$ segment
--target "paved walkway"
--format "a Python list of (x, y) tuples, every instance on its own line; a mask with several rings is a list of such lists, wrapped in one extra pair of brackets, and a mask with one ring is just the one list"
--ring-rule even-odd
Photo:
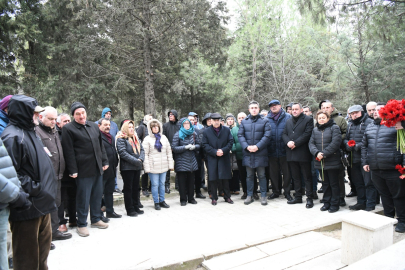
[[(259, 202), (245, 206), (239, 196), (233, 198), (235, 204), (231, 205), (220, 200), (217, 206), (212, 206), (209, 199), (199, 200), (197, 205), (180, 206), (178, 197), (165, 200), (172, 208), (159, 211), (154, 210), (152, 200), (143, 201), (145, 214), (132, 218), (125, 215), (125, 210), (123, 205), (115, 207), (116, 212), (124, 216), (120, 219), (112, 219), (109, 224), (109, 228), (105, 230), (89, 228), (90, 236), (86, 238), (79, 237), (76, 232), (72, 230), (73, 237), (69, 240), (54, 242), (57, 248), (49, 253), (49, 268), (61, 270), (66, 269), (72, 270), (87, 269), (150, 269), (199, 258), (205, 258), (232, 250), (240, 249), (303, 232), (308, 231), (341, 221), (342, 216), (350, 212), (347, 205), (336, 213), (321, 212), (319, 208), (323, 205), (316, 199), (314, 208), (306, 209), (304, 204), (288, 205), (283, 197), (270, 201), (268, 206), (261, 206)], [(347, 198), (348, 205), (356, 203), (353, 198)], [(380, 204), (376, 210), (382, 209)]]

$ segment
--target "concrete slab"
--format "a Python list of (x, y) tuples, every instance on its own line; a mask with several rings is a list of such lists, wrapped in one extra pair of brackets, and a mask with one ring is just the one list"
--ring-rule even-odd
[(216, 257), (210, 260), (203, 262), (203, 266), (210, 270), (223, 270), (230, 269), (234, 267), (248, 263), (268, 256), (267, 254), (261, 251), (257, 247), (253, 247), (244, 250)]
[(335, 270), (340, 269), (346, 266), (340, 261), (341, 254), (340, 250), (336, 250), (318, 257), (312, 259), (308, 261), (301, 263), (290, 268), (287, 269), (290, 270), (309, 270), (307, 269), (316, 270)]

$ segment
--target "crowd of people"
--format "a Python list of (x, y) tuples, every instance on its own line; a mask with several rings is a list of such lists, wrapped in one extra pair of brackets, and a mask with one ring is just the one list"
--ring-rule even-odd
[[(319, 210), (333, 213), (346, 204), (345, 197), (357, 197), (357, 202), (348, 209), (372, 211), (381, 198), (385, 216), (399, 219), (395, 231), (405, 233), (405, 182), (395, 167), (399, 164), (405, 166), (405, 158), (397, 149), (397, 129), (405, 128), (405, 121), (391, 128), (381, 125), (381, 118), (378, 112), (386, 104), (371, 102), (366, 105), (352, 105), (344, 118), (328, 99), (321, 101), (317, 112), (313, 114), (310, 107), (291, 102), (283, 109), (280, 101), (275, 99), (268, 103), (269, 111), (261, 110), (258, 102), (252, 100), (248, 106), (249, 115), (241, 111), (236, 117), (228, 112), (224, 118), (218, 113), (206, 113), (200, 125), (198, 114), (191, 112), (181, 119), (175, 109), (167, 113), (169, 121), (164, 124), (147, 114), (137, 127), (132, 119), (124, 119), (119, 126), (113, 121), (110, 108), (104, 108), (98, 121), (92, 122), (87, 119), (86, 107), (77, 101), (71, 105), (70, 114), (57, 112), (56, 108), (39, 106), (36, 99), (21, 94), (2, 98), (0, 105), (0, 269), (7, 269), (12, 261), (14, 269), (46, 269), (49, 250), (55, 248), (53, 241), (70, 239), (72, 235), (67, 229), (75, 227), (78, 236), (89, 237), (87, 220), (90, 212), (90, 227), (107, 230), (110, 218), (122, 218), (121, 214), (116, 213), (113, 206), (113, 193), (117, 191), (117, 167), (120, 172), (124, 183), (123, 191), (126, 214), (132, 218), (144, 213), (140, 195), (148, 196), (151, 190), (155, 210), (171, 208), (165, 201), (165, 194), (170, 193), (170, 171), (176, 171), (175, 188), (179, 190), (181, 206), (197, 203), (196, 199), (206, 199), (201, 190), (207, 190), (212, 205), (216, 206), (221, 196), (226, 203), (233, 204), (232, 196), (240, 195), (240, 185), (243, 193), (241, 198), (246, 206), (257, 201), (264, 206), (270, 201), (283, 195), (288, 204), (302, 204), (306, 195), (305, 208), (313, 208), (319, 193), (323, 193)], [(346, 196), (345, 185), (348, 179), (351, 191)], [(318, 182), (323, 183), (318, 191)]]

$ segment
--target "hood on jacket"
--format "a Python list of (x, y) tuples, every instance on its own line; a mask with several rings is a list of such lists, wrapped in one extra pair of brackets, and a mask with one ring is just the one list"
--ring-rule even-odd
[(173, 109), (174, 110), (170, 110), (167, 114), (167, 115), (169, 118), (169, 114), (172, 113), (175, 117), (175, 122), (179, 121), (178, 120), (178, 112), (177, 111)]
[(156, 119), (153, 119), (151, 120), (147, 123), (148, 135), (149, 136), (153, 138), (155, 138), (154, 134), (153, 133), (150, 126), (153, 123), (158, 123), (159, 125), (159, 132), (161, 136), (163, 133), (163, 127), (161, 122)]
[(107, 107), (105, 108), (104, 108), (101, 114), (101, 118), (104, 118), (106, 113), (109, 112), (113, 113), (112, 112), (111, 109)]
[(211, 118), (211, 113), (206, 113), (202, 120), (202, 124), (205, 126), (208, 126), (206, 124), (206, 120), (210, 118)]
[(227, 113), (225, 117), (225, 126), (227, 126), (227, 119), (231, 117), (234, 119), (234, 127), (237, 123), (237, 120), (233, 114), (231, 113)]
[(288, 106), (289, 107), (293, 108), (292, 107), (294, 103), (292, 102), (290, 103), (285, 107), (285, 111), (287, 111)]
[(11, 125), (15, 125), (24, 130), (34, 130), (35, 124), (33, 121), (34, 110), (38, 105), (37, 99), (23, 95), (15, 95), (10, 99), (9, 106), (8, 115)]

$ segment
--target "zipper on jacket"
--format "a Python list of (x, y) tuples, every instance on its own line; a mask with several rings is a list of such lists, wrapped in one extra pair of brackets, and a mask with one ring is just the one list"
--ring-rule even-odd
[(322, 130), (321, 132), (322, 134), (322, 136), (321, 143), (322, 141), (321, 146), (322, 149), (321, 150), (323, 151), (323, 140), (324, 130)]
[(378, 167), (377, 156), (377, 142), (378, 136), (380, 129), (381, 125), (378, 125), (377, 128), (376, 136), (375, 141), (375, 154), (374, 152), (377, 167)]

